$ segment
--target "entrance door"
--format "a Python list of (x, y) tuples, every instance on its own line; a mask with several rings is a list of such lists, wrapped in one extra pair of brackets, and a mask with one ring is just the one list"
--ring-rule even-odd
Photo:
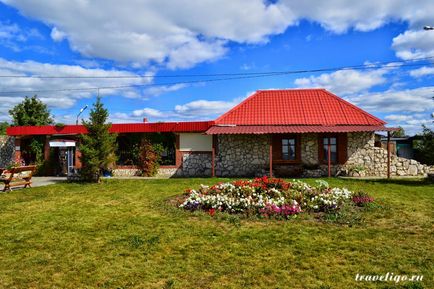
[(74, 174), (74, 147), (68, 147), (67, 150), (67, 174), (70, 175)]

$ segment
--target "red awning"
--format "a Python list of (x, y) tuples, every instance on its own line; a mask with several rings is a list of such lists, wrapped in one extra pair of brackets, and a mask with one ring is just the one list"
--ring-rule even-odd
[(268, 126), (214, 126), (207, 130), (206, 133), (211, 135), (216, 134), (269, 134), (292, 133), (332, 133), (355, 132), (389, 131), (394, 131), (398, 129), (394, 128), (389, 128), (382, 126), (320, 126), (316, 125), (308, 126), (310, 125), (300, 126), (282, 125)]
[[(197, 121), (195, 122), (177, 122), (155, 123), (136, 123), (116, 124), (112, 124), (109, 132), (116, 133), (140, 133), (163, 132), (204, 132), (215, 123), (212, 121)], [(36, 135), (70, 135), (87, 133), (86, 128), (82, 125), (67, 125), (63, 126), (25, 126), (7, 127), (7, 134), (11, 136)]]

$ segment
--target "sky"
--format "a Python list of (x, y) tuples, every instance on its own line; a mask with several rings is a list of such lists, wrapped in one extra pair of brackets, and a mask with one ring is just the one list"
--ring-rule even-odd
[[(0, 0), (0, 121), (11, 121), (7, 111), (27, 96), (36, 95), (48, 105), (57, 123), (73, 124), (81, 107), (92, 104), (99, 93), (110, 113), (110, 121), (114, 123), (141, 122), (145, 117), (152, 122), (169, 121), (212, 120), (259, 89), (278, 89), (320, 87), (325, 88), (387, 122), (389, 126), (402, 126), (410, 135), (419, 132), (423, 123), (432, 127), (434, 106), (434, 30), (423, 30), (424, 25), (434, 25), (434, 6), (431, 1), (417, 0), (367, 0), (363, 1), (339, 0), (277, 0), (271, 1), (249, 0), (178, 0), (174, 1), (142, 0), (117, 1), (113, 0), (43, 0), (35, 1), (13, 0)], [(306, 71), (255, 77), (258, 73)], [(89, 117), (87, 109), (81, 117)], [(352, 66), (364, 66), (357, 70)]]

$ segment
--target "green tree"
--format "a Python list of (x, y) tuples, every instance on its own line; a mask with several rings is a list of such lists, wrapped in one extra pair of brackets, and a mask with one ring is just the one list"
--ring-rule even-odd
[(112, 124), (106, 123), (109, 115), (107, 110), (104, 107), (99, 96), (90, 112), (90, 117), (89, 121), (83, 121), (83, 125), (87, 128), (88, 133), (81, 135), (81, 141), (79, 147), (81, 154), (80, 158), (82, 163), (81, 176), (85, 181), (99, 182), (103, 170), (108, 170), (112, 164), (116, 161), (115, 153), (116, 147), (116, 134), (112, 134), (108, 131)]
[(406, 135), (405, 130), (400, 126), (398, 128), (399, 130), (395, 131), (394, 130), (391, 134), (392, 137), (405, 137)]
[(421, 161), (429, 165), (434, 165), (434, 131), (424, 125), (423, 126), (423, 130), (421, 135), (421, 139), (419, 140), (417, 145), (416, 148), (419, 152)]
[(46, 104), (39, 100), (36, 95), (30, 98), (26, 96), (24, 100), (20, 103), (16, 105), (13, 109), (9, 110), (9, 113), (13, 119), (12, 126), (37, 126), (48, 125), (53, 124), (53, 120), (50, 115), (50, 112)]
[(8, 128), (9, 126), (8, 122), (0, 122), (0, 135), (5, 135), (6, 133), (7, 126)]
[[(35, 95), (30, 98), (26, 96), (23, 101), (10, 110), (8, 111), (12, 118), (12, 126), (37, 126), (48, 125), (53, 124), (53, 120), (50, 115), (50, 112), (46, 104), (45, 104)], [(28, 148), (29, 149), (28, 153), (32, 154), (35, 162), (38, 166), (42, 165), (43, 161), (43, 149), (45, 142), (45, 137), (41, 136), (34, 136), (30, 141)]]

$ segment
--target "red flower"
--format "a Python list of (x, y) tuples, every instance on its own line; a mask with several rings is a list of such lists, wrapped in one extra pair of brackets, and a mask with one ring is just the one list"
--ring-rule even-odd
[(216, 211), (214, 208), (209, 209), (209, 212), (208, 212), (210, 216), (214, 216)]

